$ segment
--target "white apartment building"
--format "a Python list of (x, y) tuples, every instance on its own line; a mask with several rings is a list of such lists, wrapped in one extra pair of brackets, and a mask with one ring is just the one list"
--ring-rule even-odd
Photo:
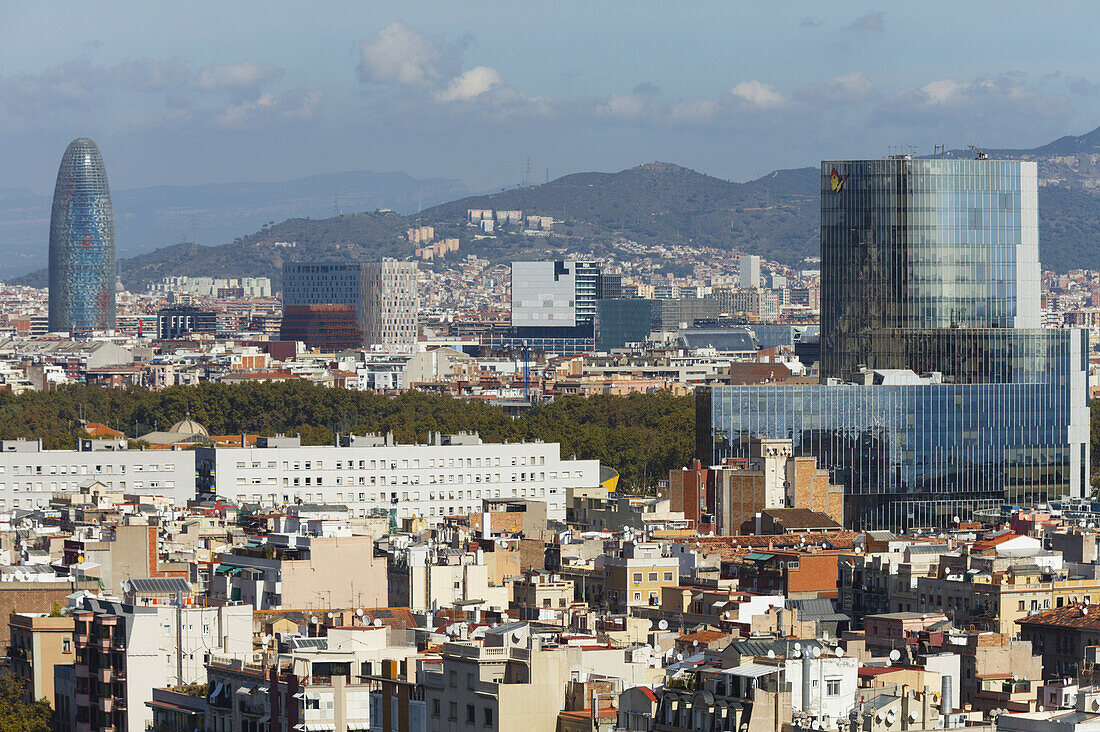
[(152, 720), (152, 712), (144, 702), (151, 698), (153, 688), (206, 682), (205, 662), (208, 654), (215, 653), (252, 657), (252, 607), (240, 605), (204, 608), (161, 605), (135, 606), (87, 596), (73, 612), (74, 628), (77, 728), (90, 730), (143, 730)]
[(81, 440), (78, 450), (43, 450), (40, 440), (0, 440), (0, 513), (20, 509), (28, 510), (47, 506), (53, 493), (75, 493), (97, 481), (113, 491), (165, 496), (180, 507), (195, 496), (195, 455), (189, 451), (128, 449), (126, 439), (118, 440)]
[(593, 488), (599, 484), (599, 461), (561, 459), (559, 442), (483, 443), (476, 434), (434, 435), (431, 445), (396, 445), (382, 436), (342, 437), (340, 446), (301, 446), (298, 438), (261, 438), (255, 448), (201, 447), (195, 450), (199, 491), (228, 498), (274, 506), (298, 503), (347, 504), (351, 516), (366, 516), (378, 510), (391, 511), (396, 518), (423, 517), (436, 524), (449, 515), (482, 512), (482, 499), (519, 498), (546, 502), (548, 520), (565, 520), (566, 489), (580, 487)]
[(415, 347), (418, 331), (419, 297), (417, 279), (419, 266), (415, 261), (407, 262), (386, 258), (379, 262), (364, 264), (365, 300), (363, 304), (364, 338), (367, 345), (410, 351)]

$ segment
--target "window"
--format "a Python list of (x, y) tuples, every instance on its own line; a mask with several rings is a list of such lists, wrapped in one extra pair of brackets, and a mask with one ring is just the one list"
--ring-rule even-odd
[(642, 572), (635, 572), (632, 577), (632, 581), (637, 584), (642, 582)]
[(839, 679), (826, 680), (826, 694), (829, 696), (839, 696), (841, 683)]
[(62, 643), (62, 650), (63, 654), (69, 654), (72, 652), (71, 643), (71, 638), (63, 638)]
[(449, 720), (457, 720), (457, 702), (450, 702), (449, 707)]
[(471, 672), (466, 674), (467, 680), (467, 690), (475, 690), (475, 683), (474, 676)]
[(476, 724), (475, 706), (471, 705), (466, 705), (466, 722), (471, 725)]
[(484, 710), (484, 726), (493, 726), (493, 717), (494, 717), (492, 708), (486, 707)]
[(433, 699), (432, 704), (432, 716), (436, 717), (440, 716), (440, 699)]
[(673, 573), (671, 572), (665, 572), (664, 575), (664, 581), (669, 582), (673, 581)]
[(656, 582), (658, 579), (658, 573), (656, 572), (652, 572), (648, 573), (648, 581), (651, 582)]

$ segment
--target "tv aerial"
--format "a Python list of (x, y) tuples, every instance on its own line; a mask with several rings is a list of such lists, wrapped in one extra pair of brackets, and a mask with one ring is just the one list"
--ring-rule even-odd
[(969, 149), (975, 154), (975, 159), (980, 160), (988, 160), (988, 155), (984, 151), (973, 145), (968, 145)]

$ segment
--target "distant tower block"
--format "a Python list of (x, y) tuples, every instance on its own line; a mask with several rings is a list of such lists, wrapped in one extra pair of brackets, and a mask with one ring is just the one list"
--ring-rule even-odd
[(56, 183), (52, 209), (49, 245), (49, 327), (51, 331), (82, 332), (114, 329), (116, 324), (115, 280), (116, 274), (113, 211), (106, 171), (99, 149), (91, 139), (79, 138), (70, 143), (62, 159)]

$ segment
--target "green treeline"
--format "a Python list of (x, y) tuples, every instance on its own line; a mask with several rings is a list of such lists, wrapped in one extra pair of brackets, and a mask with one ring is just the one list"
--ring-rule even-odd
[(619, 471), (624, 487), (645, 488), (666, 477), (669, 469), (689, 464), (694, 446), (694, 397), (675, 397), (666, 392), (625, 396), (568, 397), (534, 407), (513, 420), (499, 408), (480, 403), (412, 392), (393, 398), (366, 393), (294, 383), (225, 385), (210, 383), (192, 387), (175, 387), (160, 391), (79, 386), (68, 386), (49, 392), (29, 392), (16, 396), (0, 391), (0, 439), (41, 438), (45, 448), (74, 448), (81, 421), (101, 422), (133, 438), (155, 429), (164, 430), (188, 414), (214, 435), (253, 433), (265, 435), (300, 434), (304, 444), (319, 445), (332, 444), (336, 432), (363, 434), (392, 432), (399, 443), (425, 442), (429, 432), (477, 431), (486, 442), (542, 439), (561, 443), (562, 457), (594, 458)]

